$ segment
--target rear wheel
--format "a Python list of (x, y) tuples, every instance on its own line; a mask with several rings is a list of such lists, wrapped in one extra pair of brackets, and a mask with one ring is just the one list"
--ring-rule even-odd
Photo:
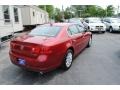
[(73, 51), (70, 49), (68, 49), (63, 61), (62, 67), (64, 70), (68, 70), (71, 66), (73, 61)]

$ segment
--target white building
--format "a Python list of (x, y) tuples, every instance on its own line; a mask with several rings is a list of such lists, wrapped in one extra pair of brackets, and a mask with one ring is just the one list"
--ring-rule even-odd
[(41, 9), (36, 6), (29, 5), (26, 5), (22, 6), (21, 10), (22, 8), (22, 17), (23, 25), (26, 26), (35, 26), (40, 24), (44, 24), (49, 22), (49, 16), (47, 12)]
[(14, 32), (22, 31), (24, 28), (22, 27), (26, 26), (27, 27), (32, 26), (36, 27), (34, 26), (39, 25), (46, 23), (50, 22), (49, 21), (49, 16), (47, 12), (41, 9), (36, 6), (28, 5), (0, 5), (0, 41), (4, 40), (3, 39), (3, 37), (8, 36), (12, 34)]
[(2, 36), (3, 37), (11, 34), (14, 32), (20, 31), (23, 30), (23, 27), (21, 13), (21, 8), (18, 6), (4, 5), (0, 5), (0, 41)]

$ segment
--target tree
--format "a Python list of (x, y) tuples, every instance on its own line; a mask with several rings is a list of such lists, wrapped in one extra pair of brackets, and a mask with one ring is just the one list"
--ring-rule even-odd
[(106, 10), (105, 10), (101, 7), (100, 6), (96, 6), (96, 16), (101, 17), (105, 17), (106, 15)]
[(61, 21), (62, 17), (61, 12), (59, 8), (55, 8), (55, 14), (54, 12), (55, 16), (55, 20), (56, 22)]
[[(103, 9), (102, 7), (95, 5), (72, 5), (71, 8), (73, 8), (74, 12), (76, 16), (76, 17), (80, 17), (80, 16), (84, 18), (85, 17), (105, 17), (106, 15), (106, 9)], [(107, 12), (108, 16), (113, 16), (114, 14), (114, 7), (111, 5), (110, 4), (107, 8), (107, 9), (108, 14)]]
[(64, 18), (67, 19), (71, 18), (75, 16), (74, 13), (73, 9), (71, 7), (67, 7), (64, 12)]
[(113, 16), (114, 14), (114, 7), (112, 5), (108, 5), (110, 6), (107, 6), (106, 10), (107, 14), (107, 16)]
[(52, 5), (39, 5), (38, 7), (48, 12), (49, 14), (49, 18), (54, 18), (54, 6)]

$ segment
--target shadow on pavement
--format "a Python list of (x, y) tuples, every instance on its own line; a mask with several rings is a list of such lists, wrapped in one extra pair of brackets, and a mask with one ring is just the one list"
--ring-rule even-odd
[[(50, 80), (54, 78), (54, 76), (55, 76), (59, 74), (66, 72), (65, 71), (59, 68), (50, 72), (46, 73), (42, 75), (40, 73), (36, 72), (29, 71), (22, 69), (18, 67), (10, 67), (12, 66), (5, 68), (2, 73), (1, 76), (2, 74), (2, 79), (0, 83), (3, 84), (7, 85), (5, 84), (13, 85), (29, 85), (38, 84), (42, 84), (46, 83)], [(7, 84), (6, 82), (7, 80)]]

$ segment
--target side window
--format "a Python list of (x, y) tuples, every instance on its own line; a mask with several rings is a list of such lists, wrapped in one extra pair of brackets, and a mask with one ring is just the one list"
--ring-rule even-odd
[(85, 20), (86, 23), (89, 23), (89, 20)]
[(6, 20), (3, 20), (7, 23), (10, 22), (10, 18), (9, 7), (8, 5), (3, 5), (3, 9), (4, 19)]
[(18, 8), (14, 7), (14, 14), (15, 22), (19, 22), (18, 10)]
[(78, 25), (76, 25), (76, 26), (80, 32), (84, 32), (84, 28), (82, 26)]
[(68, 32), (71, 36), (72, 35), (79, 33), (79, 31), (75, 25), (73, 25), (69, 27)]

